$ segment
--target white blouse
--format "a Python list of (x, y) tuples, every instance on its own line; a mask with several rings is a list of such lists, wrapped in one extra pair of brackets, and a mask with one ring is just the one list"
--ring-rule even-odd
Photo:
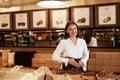
[[(82, 61), (84, 65), (82, 66), (84, 71), (86, 71), (86, 68), (87, 62), (89, 58), (89, 53), (85, 40), (78, 38), (76, 46), (69, 38), (67, 39), (61, 40), (57, 47), (53, 53), (52, 59), (55, 61), (62, 63), (65, 63), (66, 67), (68, 63), (68, 58), (64, 58), (66, 57), (79, 58), (81, 58), (81, 62)], [(61, 57), (61, 55), (62, 53), (63, 55), (62, 56), (64, 57)]]

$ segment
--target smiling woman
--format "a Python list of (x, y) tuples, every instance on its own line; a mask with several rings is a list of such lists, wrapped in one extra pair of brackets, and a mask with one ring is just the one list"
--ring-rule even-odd
[[(79, 70), (80, 72), (85, 71), (86, 71), (87, 67), (87, 62), (89, 58), (89, 53), (86, 43), (84, 39), (78, 38), (78, 25), (74, 22), (68, 22), (65, 27), (65, 39), (61, 40), (59, 44), (57, 46), (54, 52), (53, 53), (52, 59), (55, 61), (60, 62), (58, 63), (62, 63), (62, 70), (66, 70), (65, 71), (73, 69)], [(61, 55), (63, 52), (63, 57), (61, 57)]]

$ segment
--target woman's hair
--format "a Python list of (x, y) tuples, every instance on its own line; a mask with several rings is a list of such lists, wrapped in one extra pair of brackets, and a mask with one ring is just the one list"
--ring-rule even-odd
[(65, 39), (69, 38), (70, 37), (68, 33), (66, 32), (69, 26), (71, 25), (75, 25), (77, 28), (77, 33), (76, 37), (78, 37), (78, 26), (75, 22), (71, 21), (67, 22), (67, 23), (65, 27)]
[(87, 44), (89, 44), (93, 35), (92, 32), (93, 34), (93, 30), (91, 29), (87, 30), (85, 30), (84, 38)]

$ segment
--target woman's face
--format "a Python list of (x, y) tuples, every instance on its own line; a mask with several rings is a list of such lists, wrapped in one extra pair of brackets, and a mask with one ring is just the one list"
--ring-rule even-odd
[(77, 33), (77, 29), (76, 25), (72, 24), (73, 25), (69, 25), (66, 31), (66, 33), (68, 33), (70, 37), (76, 37)]

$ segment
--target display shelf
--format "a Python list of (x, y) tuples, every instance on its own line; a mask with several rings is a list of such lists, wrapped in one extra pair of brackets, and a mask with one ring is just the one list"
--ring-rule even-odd
[[(17, 46), (15, 47), (19, 46), (17, 47), (23, 46), (21, 47), (25, 46), (26, 47), (31, 46), (35, 47), (44, 46), (57, 46), (57, 44), (58, 44), (60, 40), (64, 38), (64, 30), (42, 30), (44, 29), (37, 31), (17, 31), (5, 32), (2, 34), (1, 32), (0, 37), (0, 42), (1, 42), (0, 46)], [(96, 37), (98, 44), (97, 48), (98, 47), (118, 47), (118, 43), (120, 42), (119, 39), (120, 36), (119, 35), (120, 32), (119, 29), (112, 28), (110, 29), (93, 29), (93, 33), (94, 37)], [(80, 36), (78, 37), (83, 38), (84, 35), (82, 31), (86, 30), (85, 29), (83, 30), (79, 30), (79, 34)]]
[(34, 46), (32, 47), (38, 46), (36, 47), (41, 46), (56, 46), (58, 42), (58, 38), (59, 39), (63, 36), (60, 34), (63, 34), (63, 31), (59, 30), (61, 31), (57, 30), (58, 31), (52, 30), (42, 30), (38, 31), (18, 31), (4, 32), (5, 33), (0, 35), (0, 39), (1, 43), (0, 46), (17, 46), (15, 47), (19, 46), (17, 47), (23, 46), (21, 47), (26, 46), (26, 47), (30, 46)]

